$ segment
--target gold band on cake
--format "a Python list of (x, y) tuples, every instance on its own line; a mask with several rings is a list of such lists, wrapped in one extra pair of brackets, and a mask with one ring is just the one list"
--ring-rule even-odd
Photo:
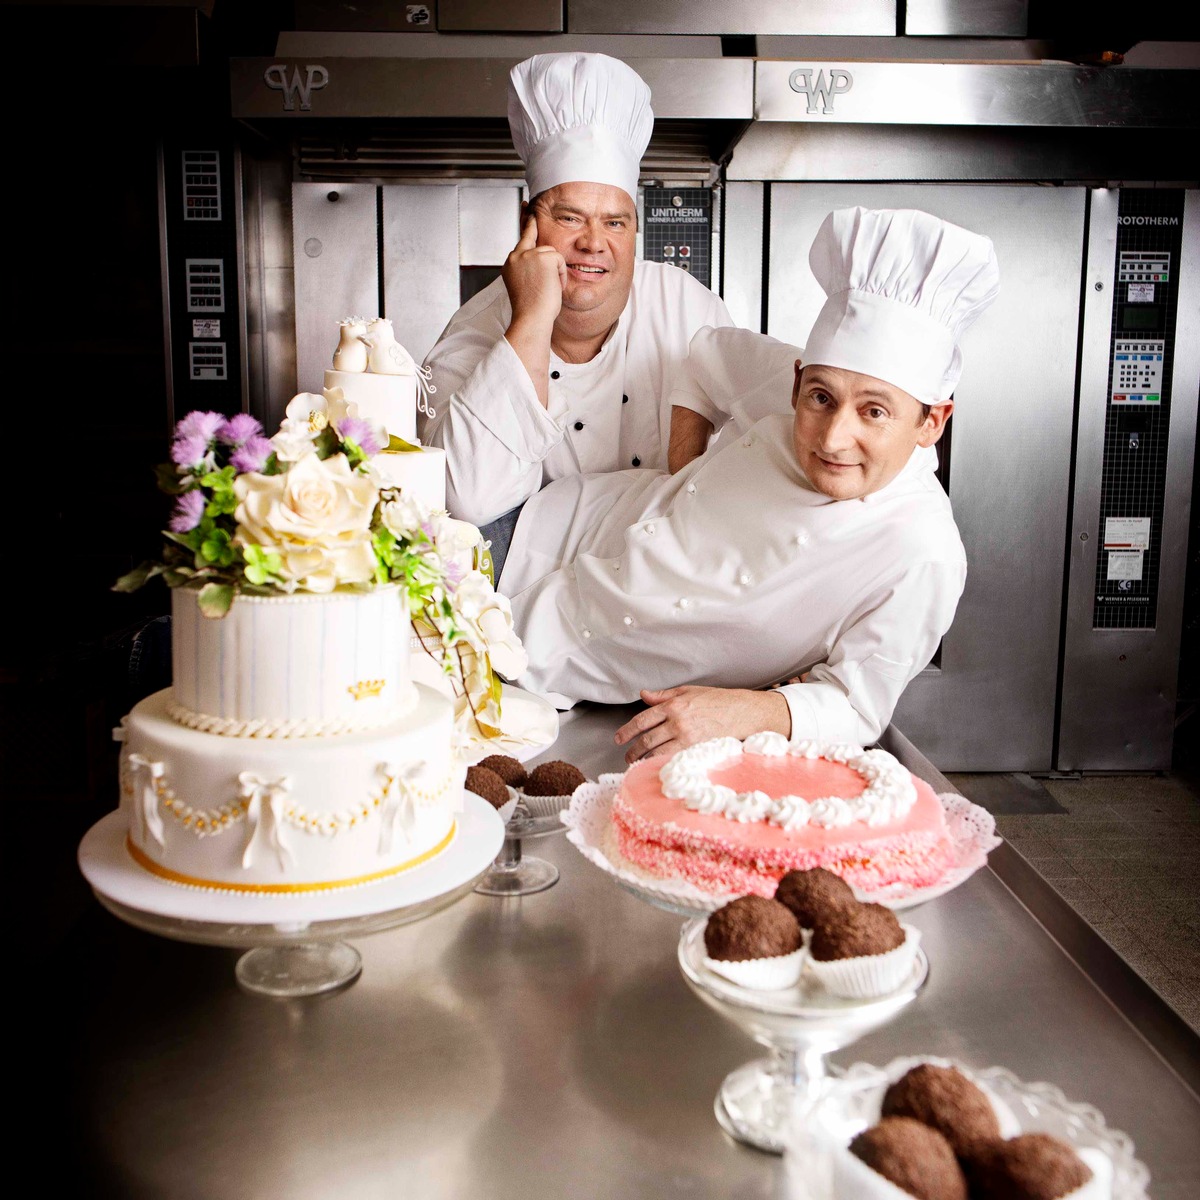
[(452, 822), (449, 831), (439, 843), (423, 853), (386, 870), (344, 879), (303, 884), (241, 884), (197, 878), (168, 869), (156, 863), (135, 845), (127, 834), (126, 848), (135, 862), (154, 875), (174, 884), (206, 890), (234, 892), (242, 894), (293, 894), (329, 891), (368, 884), (396, 875), (431, 860), (448, 847), (456, 835), (458, 822)]

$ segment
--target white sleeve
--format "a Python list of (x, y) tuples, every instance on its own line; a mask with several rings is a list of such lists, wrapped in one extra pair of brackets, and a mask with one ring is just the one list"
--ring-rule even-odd
[(670, 398), (671, 405), (689, 408), (705, 417), (719, 430), (731, 416), (743, 415), (746, 428), (764, 416), (781, 410), (781, 403), (790, 399), (794, 362), (803, 355), (800, 348), (751, 330), (729, 327), (699, 329), (691, 340), (688, 357)]
[(792, 722), (791, 739), (806, 738), (869, 745), (875, 742), (889, 722), (903, 689), (928, 664), (952, 621), (965, 581), (965, 562), (926, 562), (909, 569), (875, 606), (847, 627), (837, 639), (826, 661), (811, 668), (807, 682), (779, 688), (788, 705)]
[(454, 517), (482, 526), (527, 500), (542, 486), (542, 461), (563, 438), (564, 430), (541, 405), (525, 367), (503, 335), (496, 338), (469, 324), (451, 325), (425, 361), (437, 390), (434, 400), (435, 417), (424, 419), (420, 431), (423, 443), (446, 450), (447, 507)]

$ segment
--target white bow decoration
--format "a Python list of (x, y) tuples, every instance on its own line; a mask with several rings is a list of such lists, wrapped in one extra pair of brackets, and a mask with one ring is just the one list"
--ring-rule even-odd
[(376, 770), (384, 788), (382, 800), (379, 851), (381, 855), (391, 853), (397, 822), (406, 838), (410, 836), (416, 821), (416, 800), (413, 786), (424, 770), (426, 763), (420, 761), (403, 766), (384, 762)]
[(249, 835), (242, 860), (242, 867), (249, 868), (254, 861), (256, 846), (263, 841), (276, 853), (280, 869), (285, 869), (292, 861), (291, 851), (283, 840), (283, 807), (291, 786), (291, 779), (285, 776), (273, 781), (262, 779), (250, 772), (242, 772), (238, 777), (241, 788), (241, 798), (248, 800), (247, 813)]
[[(158, 782), (164, 774), (164, 764), (159, 761), (153, 761), (140, 754), (131, 753), (127, 761), (134, 777), (134, 804), (137, 817), (138, 839), (144, 847), (148, 833), (161, 849), (164, 845), (163, 823), (158, 808)], [(138, 791), (138, 780), (141, 776), (140, 795)]]

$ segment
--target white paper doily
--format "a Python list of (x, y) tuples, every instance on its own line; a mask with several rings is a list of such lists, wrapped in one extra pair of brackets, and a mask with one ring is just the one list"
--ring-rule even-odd
[(860, 1061), (843, 1071), (835, 1067), (811, 1116), (797, 1123), (785, 1151), (786, 1194), (793, 1200), (839, 1200), (832, 1185), (832, 1158), (860, 1131), (878, 1121), (883, 1093), (888, 1085), (922, 1062), (957, 1069), (984, 1090), (997, 1114), (1003, 1138), (1023, 1133), (1046, 1132), (1068, 1143), (1086, 1159), (1098, 1177), (1101, 1167), (1112, 1176), (1109, 1180), (1098, 1179), (1100, 1193), (1110, 1195), (1112, 1200), (1146, 1200), (1150, 1172), (1137, 1158), (1133, 1142), (1126, 1133), (1108, 1128), (1102, 1114), (1094, 1106), (1069, 1100), (1056, 1085), (1042, 1082), (1025, 1083), (1004, 1067), (973, 1068), (953, 1060), (926, 1055), (898, 1058), (882, 1067)]
[[(623, 777), (620, 773), (601, 776), (597, 782), (580, 785), (560, 819), (568, 828), (567, 839), (592, 863), (607, 873), (621, 886), (649, 902), (681, 916), (703, 916), (737, 897), (734, 893), (716, 894), (701, 890), (685, 880), (666, 879), (653, 875), (625, 859), (617, 847), (616, 836), (610, 817), (611, 805)], [(897, 912), (935, 898), (955, 888), (986, 863), (987, 854), (1001, 843), (991, 814), (958, 794), (940, 795), (955, 853), (954, 865), (938, 884), (918, 889), (898, 884), (873, 892), (854, 890), (860, 900), (882, 903)]]

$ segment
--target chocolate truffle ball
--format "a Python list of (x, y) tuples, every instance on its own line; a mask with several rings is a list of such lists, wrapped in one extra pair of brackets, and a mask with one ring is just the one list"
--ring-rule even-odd
[(1001, 1135), (998, 1119), (985, 1093), (956, 1068), (922, 1064), (909, 1071), (886, 1090), (882, 1104), (882, 1115), (911, 1117), (941, 1132), (950, 1143), (956, 1154), (962, 1158), (976, 1142), (998, 1140)]
[(775, 898), (785, 905), (794, 913), (802, 928), (814, 929), (819, 919), (838, 907), (858, 903), (852, 890), (841, 877), (824, 868), (817, 867), (809, 870), (791, 870), (784, 874), (777, 885)]
[(814, 930), (810, 950), (815, 960), (826, 961), (881, 954), (899, 947), (904, 943), (905, 934), (895, 914), (883, 905), (873, 903), (857, 904), (836, 909), (831, 916), (818, 922)]
[(573, 765), (560, 760), (541, 763), (531, 772), (523, 790), (530, 796), (568, 796), (587, 779), (580, 770)]
[(918, 1200), (967, 1200), (967, 1181), (950, 1145), (939, 1132), (908, 1117), (885, 1117), (877, 1124), (859, 1133), (850, 1143), (850, 1152), (902, 1190)]
[(707, 919), (704, 934), (706, 952), (710, 958), (725, 961), (738, 961), (786, 955), (799, 949), (802, 943), (800, 928), (792, 912), (776, 900), (754, 895), (747, 895), (734, 900), (713, 912)]
[(522, 763), (514, 757), (499, 754), (487, 756), (476, 765), (490, 770), (497, 774), (508, 786), (515, 788), (523, 788), (528, 779), (528, 772)]
[(467, 767), (465, 787), (486, 800), (498, 809), (511, 798), (503, 779), (493, 771), (478, 765)]
[(981, 1200), (1057, 1200), (1080, 1187), (1093, 1177), (1091, 1170), (1066, 1142), (1044, 1133), (1027, 1133), (1010, 1139), (975, 1144), (964, 1161), (972, 1196)]

